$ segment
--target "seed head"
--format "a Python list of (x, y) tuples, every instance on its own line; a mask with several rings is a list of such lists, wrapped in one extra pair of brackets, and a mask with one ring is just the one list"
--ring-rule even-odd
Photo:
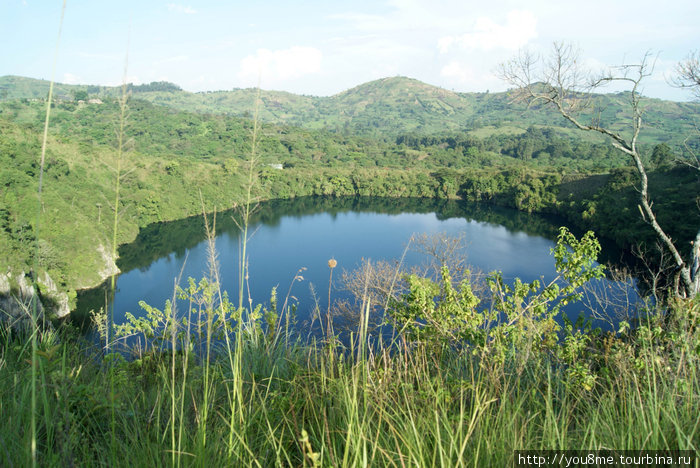
[(337, 261), (335, 259), (331, 258), (328, 262), (328, 264), (329, 268), (333, 269), (334, 268), (337, 266)]

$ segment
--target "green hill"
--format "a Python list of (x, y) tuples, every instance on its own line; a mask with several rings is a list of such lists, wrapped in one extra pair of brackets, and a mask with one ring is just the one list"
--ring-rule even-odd
[[(546, 126), (556, 128), (569, 135), (595, 142), (603, 142), (599, 135), (578, 133), (555, 112), (549, 109), (528, 109), (522, 104), (512, 102), (508, 93), (457, 93), (404, 77), (392, 77), (369, 82), (330, 97), (315, 97), (276, 91), (261, 91), (260, 120), (267, 122), (292, 125), (309, 129), (323, 129), (346, 134), (350, 133), (389, 139), (408, 133), (427, 135), (446, 132), (456, 132), (481, 137), (497, 134), (521, 133), (531, 126)], [(129, 87), (134, 96), (157, 105), (190, 112), (252, 117), (255, 112), (256, 89), (235, 89), (228, 91), (190, 93), (169, 82)], [(665, 143), (679, 149), (687, 136), (695, 130), (700, 112), (700, 104), (646, 99), (643, 131), (639, 142), (647, 144)], [(595, 95), (588, 117), (595, 116), (601, 123), (622, 132), (629, 126), (628, 95), (624, 93)], [(0, 77), (0, 100), (44, 98), (48, 92), (48, 81), (12, 76)], [(78, 91), (86, 91), (90, 97), (116, 96), (121, 90), (117, 87), (57, 84), (56, 98), (72, 100)]]
[[(638, 219), (632, 179), (614, 169), (629, 164), (625, 156), (610, 145), (563, 126), (562, 119), (551, 112), (528, 111), (511, 103), (506, 93), (457, 94), (418, 81), (399, 77), (370, 82), (331, 97), (313, 97), (262, 91), (257, 194), (262, 200), (310, 195), (461, 198), (509, 206), (528, 211), (554, 211), (570, 215), (573, 222), (609, 234), (625, 245), (630, 237), (639, 238)], [(0, 246), (0, 270), (29, 271), (37, 253), (40, 267), (50, 272), (62, 289), (73, 289), (96, 284), (107, 271), (114, 187), (115, 129), (120, 116), (114, 87), (58, 85), (51, 120), (44, 183), (42, 226), (35, 226), (38, 164), (48, 82), (13, 76), (0, 78)], [(255, 90), (189, 94), (171, 83), (160, 82), (132, 87), (125, 132), (129, 140), (122, 183), (122, 214), (117, 242), (131, 242), (140, 228), (153, 222), (178, 219), (201, 211), (200, 192), (208, 207), (228, 208), (240, 198), (250, 141)], [(651, 143), (664, 141), (678, 148), (698, 115), (698, 104), (648, 100), (645, 154), (651, 155)], [(681, 218), (669, 221), (679, 239), (689, 237), (682, 227), (695, 225), (695, 207), (677, 203), (678, 184), (686, 185), (685, 193), (698, 193), (695, 175), (663, 170), (653, 188), (664, 195), (655, 201), (675, 205), (667, 213), (683, 213)], [(613, 125), (624, 125), (624, 94), (597, 96), (601, 117)], [(607, 193), (603, 181), (585, 194), (580, 190), (589, 180), (614, 181)], [(625, 199), (629, 216), (619, 223), (618, 199)], [(670, 160), (658, 160), (650, 168), (669, 166)], [(617, 223), (626, 230), (603, 229)], [(38, 252), (34, 252), (35, 238), (40, 238)], [(630, 194), (619, 196), (621, 186)]]

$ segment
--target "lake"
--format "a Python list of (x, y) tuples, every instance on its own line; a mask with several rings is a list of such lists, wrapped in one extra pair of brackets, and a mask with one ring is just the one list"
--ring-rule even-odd
[[(360, 198), (302, 198), (261, 203), (253, 216), (250, 229), (252, 235), (248, 244), (249, 276), (248, 283), (253, 304), (269, 304), (271, 290), (276, 287), (281, 305), (291, 285), (290, 303), (296, 304), (298, 321), (307, 324), (316, 305), (324, 314), (328, 307), (329, 259), (336, 259), (330, 301), (352, 300), (342, 281), (343, 272), (347, 273), (360, 267), (364, 259), (395, 264), (403, 258), (402, 266), (408, 268), (427, 264), (428, 257), (416, 250), (416, 242), (405, 248), (414, 234), (462, 239), (461, 248), (452, 255), (464, 259), (473, 271), (489, 272), (499, 270), (508, 283), (517, 277), (528, 282), (537, 279), (552, 280), (556, 275), (551, 251), (562, 219), (482, 204), (471, 204), (460, 201), (423, 199), (384, 199)], [(133, 243), (120, 247), (118, 265), (122, 272), (117, 279), (117, 289), (114, 299), (114, 323), (123, 323), (126, 313), (143, 314), (139, 300), (162, 309), (166, 300), (172, 297), (177, 277), (185, 287), (188, 276), (198, 280), (207, 274), (207, 246), (203, 218), (199, 216), (173, 222), (153, 224), (143, 229)], [(240, 232), (231, 212), (217, 214), (216, 244), (223, 288), (237, 305)], [(99, 288), (80, 292), (74, 320), (84, 320), (89, 310), (104, 307), (106, 285)], [(611, 297), (614, 291), (621, 291), (625, 297), (617, 301), (637, 300), (632, 285), (605, 279), (596, 284), (597, 293)], [(612, 243), (603, 242), (604, 262), (620, 259), (620, 253)], [(581, 312), (588, 313), (582, 304), (567, 307), (566, 312), (573, 321)], [(291, 282), (302, 268), (303, 281)], [(596, 321), (596, 325), (609, 328), (604, 322)]]

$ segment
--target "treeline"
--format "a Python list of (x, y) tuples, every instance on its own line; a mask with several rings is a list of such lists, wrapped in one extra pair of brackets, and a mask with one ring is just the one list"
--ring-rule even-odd
[(425, 135), (406, 134), (398, 136), (395, 141), (397, 146), (404, 146), (416, 151), (428, 151), (433, 154), (434, 159), (447, 166), (452, 166), (456, 163), (478, 159), (480, 155), (494, 154), (510, 158), (531, 167), (548, 168), (558, 168), (571, 172), (604, 172), (616, 167), (624, 166), (627, 162), (625, 155), (610, 145), (571, 138), (552, 128), (531, 126), (522, 134), (495, 134), (485, 138), (478, 138), (465, 134)]
[[(4, 137), (0, 142), (0, 183), (3, 189), (0, 198), (0, 241), (5, 246), (0, 253), (0, 263), (21, 271), (32, 267), (35, 251), (33, 239), (41, 238), (38, 263), (65, 287), (94, 284), (96, 273), (105, 267), (98, 248), (108, 249), (113, 212), (115, 152), (112, 145), (63, 135), (62, 131), (85, 135), (78, 119), (70, 129), (70, 121), (59, 116), (46, 160), (41, 232), (34, 224), (36, 209), (36, 179), (38, 175), (39, 133), (31, 124), (23, 126), (0, 118), (0, 129)], [(352, 196), (438, 198), (486, 201), (527, 211), (554, 211), (559, 175), (538, 173), (524, 168), (507, 170), (479, 169), (364, 167), (352, 164), (289, 164), (286, 160), (284, 168), (279, 169), (262, 162), (256, 169), (257, 179), (255, 195), (261, 199), (282, 199), (305, 196), (343, 197)], [(118, 237), (119, 244), (132, 241), (140, 229), (153, 222), (173, 220), (199, 213), (201, 209), (200, 192), (208, 210), (229, 208), (241, 198), (245, 153), (235, 157), (198, 158), (167, 150), (149, 152), (153, 144), (142, 146), (135, 142), (134, 147), (127, 152), (123, 163), (121, 213)], [(248, 130), (246, 122), (234, 119), (241, 141)], [(107, 123), (90, 126), (93, 130), (106, 131)]]
[(132, 93), (153, 92), (171, 92), (182, 91), (182, 88), (175, 84), (170, 82), (164, 81), (159, 81), (146, 84), (139, 85), (135, 85), (132, 83), (127, 84), (127, 90)]
[[(612, 154), (603, 145), (575, 142), (545, 129), (532, 128), (520, 135), (477, 138), (464, 135), (405, 136), (389, 141), (267, 124), (261, 126), (256, 194), (261, 199), (283, 199), (304, 196), (342, 197), (346, 196), (407, 197), (468, 200), (516, 208), (521, 211), (560, 213), (582, 228), (592, 228), (626, 246), (654, 236), (639, 217), (633, 176), (620, 168), (596, 176), (587, 173), (591, 165), (615, 164)], [(117, 104), (107, 97), (102, 104), (57, 103), (53, 116), (44, 174), (43, 226), (38, 236), (34, 224), (36, 209), (36, 184), (43, 120), (41, 103), (10, 101), (0, 104), (0, 209), (0, 266), (25, 270), (33, 264), (34, 256), (65, 287), (93, 285), (105, 262), (98, 250), (109, 247), (114, 192)], [(208, 209), (227, 209), (240, 198), (250, 145), (251, 120), (174, 111), (132, 98), (126, 132), (130, 137), (122, 170), (122, 217), (119, 223), (118, 243), (131, 242), (142, 227), (154, 222), (178, 219), (201, 212), (200, 191)], [(650, 176), (650, 189), (662, 221), (676, 239), (689, 239), (689, 226), (699, 225), (695, 197), (683, 195), (700, 193), (700, 185), (691, 172), (667, 163), (673, 155), (669, 147), (660, 144), (650, 154), (651, 166), (661, 168)], [(518, 157), (525, 147), (531, 159)], [(535, 161), (550, 160), (550, 165), (535, 165)], [(41, 239), (38, 251), (32, 240)]]
[[(263, 124), (259, 145), (264, 164), (282, 164), (286, 167), (375, 167), (436, 169), (443, 167), (461, 169), (525, 167), (547, 172), (577, 173), (604, 172), (627, 164), (624, 155), (609, 145), (573, 139), (551, 128), (530, 127), (522, 134), (497, 134), (482, 138), (463, 133), (428, 135), (404, 134), (392, 139), (383, 139), (337, 133), (323, 129), (311, 130), (288, 126)], [(177, 111), (132, 97), (129, 104), (130, 111), (125, 132), (131, 137), (134, 149), (145, 154), (171, 157), (176, 161), (181, 158), (204, 160), (226, 159), (241, 162), (250, 151), (251, 120), (242, 118)], [(62, 140), (94, 145), (115, 145), (114, 123), (118, 115), (118, 107), (114, 99), (105, 98), (103, 104), (81, 105), (71, 101), (58, 103), (52, 119), (52, 132)], [(35, 131), (40, 131), (43, 124), (41, 103), (11, 101), (0, 104), (0, 115), (28, 125)]]
[[(508, 168), (530, 168), (541, 172), (580, 173), (602, 173), (627, 165), (626, 156), (608, 144), (575, 139), (558, 130), (546, 127), (531, 127), (519, 134), (500, 133), (478, 138), (470, 134), (453, 132), (433, 135), (403, 134), (395, 138), (383, 139), (337, 133), (323, 129), (311, 130), (290, 126), (263, 124), (259, 142), (260, 153), (265, 164), (282, 164), (286, 167), (375, 167), (435, 169), (445, 167), (457, 169)], [(226, 159), (241, 162), (250, 151), (251, 120), (242, 118), (177, 111), (132, 97), (129, 104), (130, 112), (125, 127), (135, 150), (147, 154), (173, 158), (175, 162), (181, 158), (204, 160)], [(116, 145), (114, 123), (118, 115), (118, 106), (113, 98), (105, 98), (103, 104), (79, 105), (71, 100), (58, 103), (52, 117), (52, 132), (63, 140), (95, 145)], [(43, 120), (41, 116), (43, 105), (39, 102), (8, 101), (0, 104), (0, 116), (26, 124), (35, 131), (41, 131)], [(664, 143), (642, 148), (648, 164), (654, 167), (668, 163), (676, 157), (674, 150)]]
[[(599, 234), (615, 240), (618, 245), (627, 248), (641, 244), (641, 248), (652, 252), (656, 251), (657, 238), (651, 227), (640, 213), (637, 175), (633, 168), (615, 168), (607, 175), (600, 177), (584, 177), (561, 184), (559, 191), (557, 211), (568, 218), (574, 224), (593, 229)], [(695, 238), (700, 220), (700, 211), (697, 207), (700, 202), (700, 180), (695, 169), (682, 165), (662, 165), (648, 172), (649, 191), (657, 218), (668, 234), (683, 247)]]
[[(138, 85), (131, 83), (126, 83), (126, 90), (131, 93), (160, 92), (173, 92), (182, 91), (181, 87), (173, 83), (165, 81), (159, 81)], [(114, 97), (121, 93), (121, 86), (114, 87), (94, 85), (87, 85), (84, 90), (90, 95), (110, 96)]]

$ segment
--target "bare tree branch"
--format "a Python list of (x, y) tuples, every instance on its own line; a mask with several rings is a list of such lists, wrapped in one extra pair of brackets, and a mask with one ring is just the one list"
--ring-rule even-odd
[[(695, 258), (688, 265), (673, 241), (658, 223), (648, 191), (648, 177), (637, 146), (638, 139), (642, 125), (643, 110), (641, 103), (640, 87), (644, 79), (650, 75), (653, 69), (653, 62), (649, 53), (645, 54), (639, 63), (626, 64), (613, 68), (605, 75), (595, 78), (580, 68), (579, 51), (569, 44), (555, 43), (550, 55), (545, 60), (526, 51), (522, 51), (514, 58), (500, 66), (499, 74), (502, 79), (516, 87), (513, 93), (516, 100), (524, 101), (530, 106), (541, 103), (553, 106), (567, 120), (580, 130), (597, 132), (610, 138), (612, 145), (629, 156), (638, 174), (640, 185), (639, 206), (645, 221), (650, 224), (658, 237), (672, 255), (685, 289), (685, 293), (692, 296), (698, 293), (698, 280), (690, 271)], [(587, 123), (583, 121), (580, 112), (590, 107), (594, 93), (603, 86), (612, 82), (625, 82), (630, 86), (631, 126), (631, 136), (627, 137), (604, 126), (595, 117)], [(693, 254), (698, 250), (694, 248)]]
[(685, 60), (679, 63), (676, 67), (676, 77), (672, 79), (672, 85), (681, 88), (690, 88), (697, 98), (700, 98), (700, 51), (694, 51), (689, 54)]

